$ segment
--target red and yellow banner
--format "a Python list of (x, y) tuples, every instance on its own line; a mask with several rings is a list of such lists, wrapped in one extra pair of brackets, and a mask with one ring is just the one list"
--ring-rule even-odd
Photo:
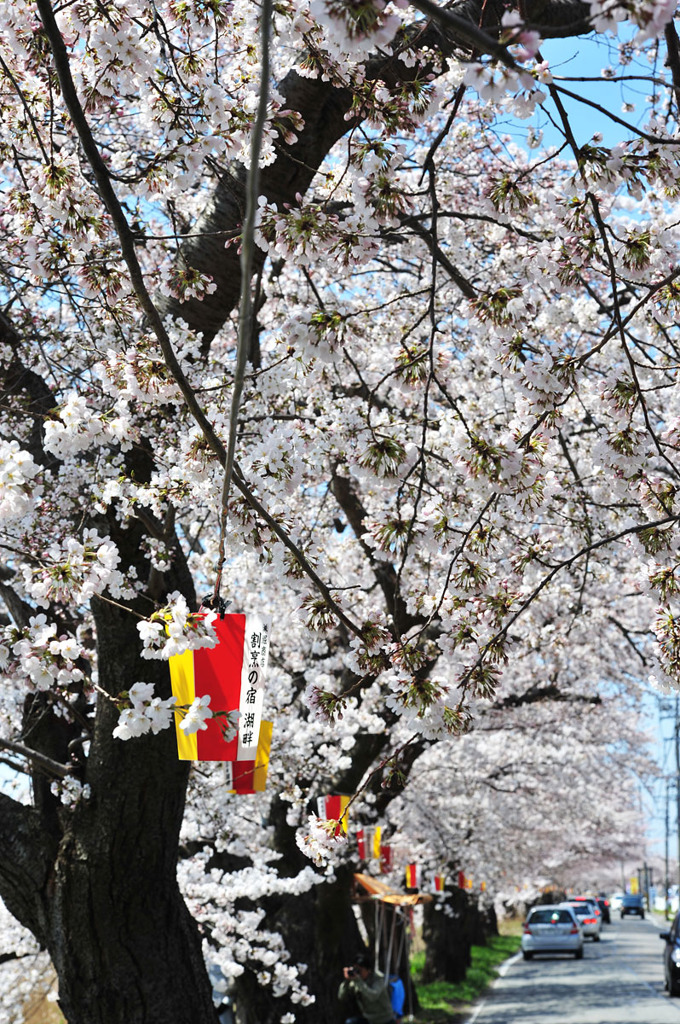
[(349, 795), (330, 795), (317, 798), (318, 818), (335, 820), (339, 821), (342, 831), (347, 834), (348, 815), (346, 810), (351, 798)]
[(382, 830), (380, 825), (364, 826), (357, 832), (357, 848), (358, 856), (362, 859), (380, 859), (381, 855), (381, 842)]
[(443, 892), (445, 884), (445, 875), (441, 874), (434, 874), (434, 888), (435, 892)]
[(241, 761), (227, 762), (225, 767), (227, 774), (226, 784), (229, 791), (236, 794), (249, 794), (265, 791), (268, 770), (273, 726), (273, 722), (261, 721), (260, 732), (256, 758), (252, 761)]
[(405, 872), (405, 880), (406, 888), (410, 888), (412, 889), (420, 887), (420, 868), (418, 864), (414, 863), (410, 863), (406, 865)]
[(210, 695), (210, 707), (213, 712), (239, 711), (238, 733), (232, 740), (225, 742), (222, 731), (223, 717), (209, 718), (205, 723), (206, 728), (187, 735), (180, 727), (180, 716), (175, 715), (179, 759), (187, 760), (253, 762), (257, 759), (269, 642), (269, 621), (257, 615), (229, 614), (214, 620), (213, 625), (219, 642), (215, 647), (190, 650), (169, 659), (172, 689), (179, 705), (191, 705), (196, 698)]

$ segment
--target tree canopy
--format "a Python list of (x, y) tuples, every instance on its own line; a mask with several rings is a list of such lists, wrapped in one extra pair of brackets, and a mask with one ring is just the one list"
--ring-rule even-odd
[[(552, 879), (588, 856), (618, 855), (640, 839), (634, 777), (650, 772), (638, 713), (647, 685), (677, 688), (680, 657), (678, 614), (678, 179), (680, 60), (673, 5), (641, 0), (548, 0), (538, 3), (461, 2), (142, 0), (0, 1), (0, 594), (3, 616), (0, 746), (6, 763), (30, 776), (30, 792), (0, 793), (0, 897), (53, 961), (68, 1024), (214, 1021), (206, 959), (234, 984), (242, 1021), (335, 1019), (328, 980), (354, 936), (346, 893), (356, 848), (313, 814), (315, 796), (352, 793), (351, 822), (385, 825), (402, 862), (416, 852), (429, 869), (470, 869), (501, 891), (515, 876)], [(207, 715), (237, 709), (172, 704), (166, 659), (207, 641), (219, 601), (273, 620), (265, 708), (275, 723), (268, 789), (255, 797), (227, 796), (220, 767), (178, 761), (172, 722), (198, 730)], [(577, 54), (585, 36), (601, 42), (602, 64), (572, 75), (564, 39)]]

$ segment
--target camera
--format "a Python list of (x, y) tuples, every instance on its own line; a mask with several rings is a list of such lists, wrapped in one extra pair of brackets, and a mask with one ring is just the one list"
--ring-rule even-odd
[(350, 965), (347, 969), (347, 975), (350, 977), (354, 977), (356, 973), (354, 967)]

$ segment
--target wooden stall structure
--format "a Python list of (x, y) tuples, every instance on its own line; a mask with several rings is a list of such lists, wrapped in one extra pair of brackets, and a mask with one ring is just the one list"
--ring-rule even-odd
[(417, 1005), (414, 988), (410, 976), (410, 948), (414, 906), (432, 901), (433, 896), (423, 893), (405, 893), (397, 891), (383, 881), (365, 874), (358, 873), (354, 875), (355, 889), (354, 900), (359, 903), (374, 903), (373, 940), (373, 960), (375, 968), (383, 974), (386, 986), (391, 978), (398, 977), (403, 982), (406, 998), (404, 1017), (412, 1017)]

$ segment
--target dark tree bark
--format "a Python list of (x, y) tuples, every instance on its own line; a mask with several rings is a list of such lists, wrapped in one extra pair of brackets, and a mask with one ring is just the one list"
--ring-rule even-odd
[[(259, 984), (255, 973), (248, 969), (235, 981), (233, 996), (236, 1004), (238, 1024), (277, 1024), (282, 1014), (293, 1009), (297, 1021), (309, 1024), (338, 1024), (345, 1016), (338, 1002), (337, 993), (342, 976), (342, 966), (351, 963), (362, 942), (351, 901), (354, 866), (346, 865), (337, 871), (334, 881), (317, 885), (301, 895), (280, 895), (267, 898), (259, 904), (267, 909), (264, 927), (282, 934), (291, 963), (305, 963), (308, 969), (301, 979), (315, 997), (314, 1003), (307, 1007), (299, 1005), (291, 1006), (287, 998), (274, 999), (270, 991)], [(310, 864), (294, 843), (295, 830), (285, 823), (286, 806), (277, 801), (274, 805), (272, 819), (275, 826), (276, 848), (282, 855), (281, 874), (293, 876)]]
[(458, 982), (464, 980), (467, 970), (471, 963), (470, 950), (472, 944), (465, 925), (467, 909), (467, 897), (463, 890), (454, 889), (446, 900), (436, 901), (424, 907), (423, 928), (423, 938), (426, 948), (425, 961), (422, 978), (424, 983), (439, 981)]
[(423, 970), (423, 981), (463, 981), (470, 964), (470, 950), (472, 946), (483, 946), (493, 936), (498, 934), (498, 923), (493, 905), (490, 901), (481, 901), (463, 889), (455, 888), (445, 899), (427, 904), (424, 909), (423, 938), (425, 945), (425, 966)]
[[(285, 938), (285, 944), (293, 962), (308, 963), (308, 969), (301, 979), (315, 997), (315, 1002), (306, 1007), (298, 1005), (293, 1007), (297, 1021), (307, 1024), (339, 1024), (348, 1015), (337, 999), (343, 966), (351, 962), (362, 943), (349, 899), (352, 868), (339, 872), (336, 882), (319, 885), (303, 895), (267, 901), (267, 927), (277, 929)], [(268, 990), (259, 985), (254, 974), (247, 971), (235, 983), (235, 998), (239, 1024), (277, 1024), (282, 1014), (292, 1007), (287, 999), (275, 1000)]]
[(423, 938), (426, 945), (426, 954), (423, 975), (423, 982), (442, 981), (457, 982), (463, 980), (471, 961), (471, 946), (476, 945), (485, 945), (490, 937), (498, 934), (496, 915), (490, 903), (480, 901), (476, 896), (456, 887), (443, 899), (426, 905), (424, 910)]
[[(60, 1002), (70, 1024), (112, 1024), (120, 1022), (214, 1022), (215, 1016), (198, 933), (179, 892), (176, 877), (178, 835), (182, 819), (188, 764), (178, 761), (172, 731), (123, 743), (111, 736), (118, 712), (105, 700), (98, 704), (96, 730), (84, 777), (93, 789), (90, 801), (80, 803), (73, 813), (62, 812), (64, 826), (50, 880), (48, 947), (59, 976)], [(128, 613), (99, 601), (95, 609), (99, 639), (100, 685), (116, 694), (138, 677), (154, 682), (161, 693), (168, 688), (166, 665), (138, 664), (135, 620)]]
[(498, 920), (492, 900), (488, 899), (481, 902), (479, 908), (479, 914), (481, 931), (484, 936), (484, 942), (488, 942), (489, 939), (499, 935), (498, 926)]
[[(119, 713), (112, 701), (98, 700), (89, 755), (75, 772), (91, 789), (91, 797), (68, 809), (51, 794), (47, 778), (34, 774), (34, 807), (25, 807), (4, 796), (0, 797), (0, 894), (10, 910), (50, 953), (59, 979), (59, 1004), (71, 1024), (216, 1024), (210, 985), (202, 956), (200, 935), (179, 891), (176, 876), (179, 831), (183, 814), (189, 764), (178, 760), (173, 730), (124, 742), (111, 736)], [(157, 694), (168, 697), (171, 687), (166, 663), (141, 660), (136, 612), (97, 598), (92, 604), (97, 628), (99, 686), (115, 696), (139, 679), (155, 683)], [(61, 763), (69, 762), (68, 743), (80, 734), (80, 725), (55, 717), (49, 706), (27, 703), (26, 743)], [(139, 523), (122, 531), (113, 520), (107, 525), (123, 556), (142, 569), (139, 547), (143, 532)], [(175, 565), (165, 583), (193, 598), (192, 584), (178, 549)]]

